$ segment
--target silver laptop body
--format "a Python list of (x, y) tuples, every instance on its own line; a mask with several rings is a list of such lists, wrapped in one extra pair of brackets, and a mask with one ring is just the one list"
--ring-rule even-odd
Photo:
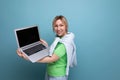
[(34, 63), (35, 62), (43, 58), (44, 57), (48, 56), (49, 49), (48, 48), (48, 47), (40, 43), (40, 38), (39, 33), (38, 26), (31, 26), (29, 27), (21, 28), (13, 30), (15, 31), (16, 40), (18, 45), (18, 49), (19, 47), (21, 51), (27, 56), (30, 61)]

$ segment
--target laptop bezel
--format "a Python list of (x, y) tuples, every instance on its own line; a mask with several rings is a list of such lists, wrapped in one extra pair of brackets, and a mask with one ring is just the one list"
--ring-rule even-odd
[[(20, 28), (14, 29), (15, 34), (18, 47), (19, 48), (24, 48), (26, 46), (20, 47), (20, 44), (18, 40), (17, 31), (30, 28), (37, 27), (38, 28), (38, 26), (36, 25), (32, 26), (29, 26)], [(39, 40), (40, 40), (39, 30), (38, 29)], [(40, 41), (38, 41), (38, 42), (39, 42)], [(30, 45), (30, 44), (29, 43), (29, 45)]]

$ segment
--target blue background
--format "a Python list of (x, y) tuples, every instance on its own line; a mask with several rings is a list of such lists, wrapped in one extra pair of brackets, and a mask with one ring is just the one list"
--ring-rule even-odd
[(51, 27), (53, 18), (57, 15), (63, 15), (68, 19), (69, 27), (69, 31), (70, 31), (74, 32), (75, 36), (75, 41), (77, 48), (77, 55), (78, 63), (77, 67), (73, 68), (71, 68), (69, 77), (70, 79), (68, 80), (120, 80), (120, 0), (0, 0), (0, 80), (44, 80), (44, 76), (46, 67), (46, 64), (34, 63), (34, 64), (23, 59), (19, 57), (16, 53), (17, 45), (15, 36), (14, 31), (14, 29), (33, 25), (39, 25), (40, 35), (42, 38), (46, 40), (49, 44), (49, 46), (52, 42), (54, 37), (54, 32), (53, 32)]

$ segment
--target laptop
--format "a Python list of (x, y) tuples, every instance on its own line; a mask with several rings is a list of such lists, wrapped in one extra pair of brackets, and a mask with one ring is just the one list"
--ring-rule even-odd
[(15, 31), (16, 40), (18, 45), (18, 49), (19, 47), (21, 51), (22, 52), (27, 56), (30, 61), (34, 63), (35, 62), (47, 56), (48, 56), (49, 49), (48, 48), (48, 47), (40, 43), (40, 38), (39, 33), (38, 26), (28, 26), (30, 27), (26, 27), (13, 30)]

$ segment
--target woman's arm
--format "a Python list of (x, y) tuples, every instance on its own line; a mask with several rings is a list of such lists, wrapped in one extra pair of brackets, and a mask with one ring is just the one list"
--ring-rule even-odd
[[(56, 61), (60, 58), (55, 54), (51, 55), (53, 56), (48, 56), (41, 59), (36, 62), (43, 63), (51, 63)], [(19, 56), (23, 58), (24, 58), (24, 59), (29, 61), (29, 60), (26, 56), (26, 55), (21, 52), (20, 49), (16, 49), (18, 50), (16, 51), (18, 55)], [(41, 43), (46, 45), (47, 46), (48, 46), (47, 42), (43, 40), (40, 40)]]
[[(36, 62), (40, 63), (51, 63), (56, 61), (60, 58), (55, 54), (51, 55), (53, 56), (48, 56), (41, 59)], [(19, 48), (16, 52), (17, 52), (18, 56), (19, 56), (25, 59), (26, 60), (30, 61), (26, 56), (26, 55), (21, 52)]]
[[(48, 56), (41, 59), (36, 62), (43, 63), (51, 63), (56, 61), (60, 58), (55, 54), (51, 55), (53, 56)], [(47, 46), (48, 46), (47, 42), (41, 39), (40, 41), (41, 43), (46, 45)]]
[(53, 56), (48, 56), (41, 59), (36, 62), (45, 63), (51, 63), (56, 61), (60, 58), (55, 54), (51, 55)]

